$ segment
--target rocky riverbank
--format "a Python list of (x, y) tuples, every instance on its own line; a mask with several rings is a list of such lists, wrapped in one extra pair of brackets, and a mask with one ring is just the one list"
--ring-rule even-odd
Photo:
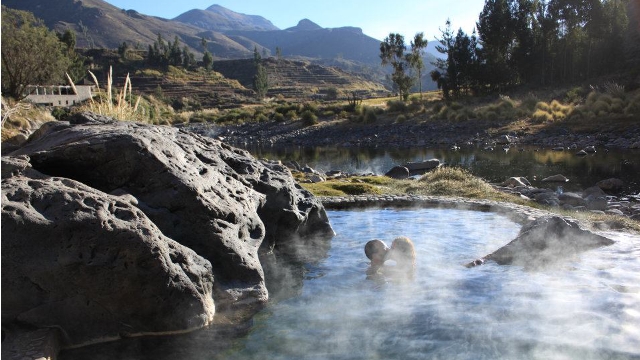
[(640, 124), (631, 124), (622, 131), (606, 127), (590, 130), (575, 131), (563, 126), (548, 126), (543, 128), (524, 124), (517, 130), (505, 130), (503, 123), (475, 119), (457, 122), (439, 121), (418, 122), (408, 121), (400, 123), (393, 122), (366, 124), (354, 123), (347, 120), (339, 121), (325, 121), (313, 126), (304, 127), (301, 121), (253, 123), (219, 126), (204, 124), (189, 125), (190, 129), (207, 136), (218, 137), (229, 143), (239, 145), (276, 145), (281, 146), (294, 145), (298, 146), (385, 147), (394, 148), (415, 147), (485, 146), (508, 145), (530, 145), (548, 148), (559, 147), (581, 149), (590, 146), (601, 148), (640, 149)]

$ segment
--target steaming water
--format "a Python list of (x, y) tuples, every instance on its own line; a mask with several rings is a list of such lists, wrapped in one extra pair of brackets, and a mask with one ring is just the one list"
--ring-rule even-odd
[[(615, 245), (590, 251), (556, 268), (537, 272), (526, 272), (516, 266), (500, 266), (490, 263), (471, 269), (464, 268), (462, 264), (492, 252), (515, 237), (521, 227), (498, 214), (472, 211), (434, 209), (402, 210), (331, 211), (329, 215), (336, 234), (327, 253), (304, 264), (305, 273), (303, 283), (294, 282), (294, 296), (273, 302), (255, 317), (252, 326), (229, 335), (228, 329), (211, 328), (180, 336), (134, 338), (67, 351), (61, 354), (61, 360), (152, 359), (156, 360), (269, 359), (636, 359), (640, 359), (640, 236), (616, 233), (605, 234), (616, 241)], [(416, 246), (417, 260), (415, 279), (410, 282), (368, 280), (365, 274), (369, 264), (362, 250), (366, 241), (377, 237), (389, 243), (396, 236), (409, 236)]]
[[(462, 264), (493, 251), (516, 236), (520, 226), (494, 213), (451, 210), (425, 209), (412, 211), (401, 210), (333, 211), (328, 214), (337, 233), (326, 259), (315, 266), (309, 264), (301, 295), (272, 305), (256, 317), (253, 330), (222, 358), (242, 359), (561, 359), (640, 358), (640, 238), (613, 234), (617, 243), (611, 247), (594, 250), (559, 268), (540, 272), (526, 272), (517, 267), (489, 264), (471, 269), (464, 268)], [(418, 258), (415, 280), (407, 283), (367, 280), (365, 274), (368, 265), (362, 249), (366, 241), (375, 238), (389, 240), (401, 235), (408, 236), (414, 241)]]

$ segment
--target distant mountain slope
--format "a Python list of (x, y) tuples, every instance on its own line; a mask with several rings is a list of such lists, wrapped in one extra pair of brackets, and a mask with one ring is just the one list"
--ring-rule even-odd
[(255, 30), (259, 31), (272, 30), (280, 30), (268, 20), (260, 16), (254, 15), (247, 15), (235, 12), (218, 5), (213, 5), (205, 10), (196, 9), (190, 10), (174, 18), (173, 20), (192, 25), (207, 30), (211, 30), (221, 32), (232, 30)]
[[(191, 10), (171, 20), (142, 14), (132, 10), (121, 9), (101, 0), (2, 0), (2, 4), (11, 8), (29, 11), (46, 22), (48, 27), (61, 32), (69, 28), (77, 33), (77, 46), (85, 48), (107, 48), (114, 49), (126, 41), (131, 46), (138, 46), (142, 49), (155, 42), (159, 33), (167, 41), (172, 41), (176, 36), (198, 54), (202, 53), (201, 38), (207, 39), (208, 49), (216, 59), (231, 59), (250, 58), (255, 48), (272, 56), (276, 54), (276, 48), (280, 48), (283, 56), (319, 60), (326, 64), (334, 59), (334, 64), (348, 64), (344, 68), (352, 71), (360, 68), (357, 62), (374, 69), (366, 72), (371, 80), (384, 81), (384, 74), (389, 71), (380, 67), (379, 49), (380, 41), (364, 34), (360, 28), (352, 27), (324, 28), (305, 18), (295, 26), (281, 31), (268, 20), (260, 16), (239, 14), (218, 5), (211, 6), (205, 10)], [(427, 76), (423, 78), (426, 87), (433, 87), (427, 83), (431, 80)], [(428, 49), (432, 49), (435, 42), (431, 41)], [(426, 66), (433, 59), (427, 59)]]
[(379, 65), (379, 51), (380, 41), (364, 34), (360, 28), (351, 27), (331, 28), (323, 28), (305, 18), (296, 26), (285, 30), (269, 31), (228, 31), (224, 33), (233, 39), (238, 36), (254, 41), (274, 53), (276, 48), (281, 48), (283, 56), (298, 56), (323, 59), (342, 58), (361, 62), (371, 65)]
[[(43, 19), (48, 27), (61, 32), (67, 29), (73, 29), (77, 35), (77, 43), (78, 47), (115, 48), (125, 41), (134, 46), (138, 43), (143, 49), (155, 41), (160, 33), (165, 40), (172, 41), (176, 35), (182, 42), (198, 52), (202, 51), (200, 44), (202, 29), (194, 26), (176, 21), (145, 15), (132, 10), (120, 9), (102, 0), (57, 0), (53, 1), (31, 0), (2, 0), (2, 4), (8, 7), (32, 12), (37, 17)], [(208, 33), (210, 47), (217, 53), (226, 57), (243, 57), (250, 56), (251, 51), (220, 33)]]

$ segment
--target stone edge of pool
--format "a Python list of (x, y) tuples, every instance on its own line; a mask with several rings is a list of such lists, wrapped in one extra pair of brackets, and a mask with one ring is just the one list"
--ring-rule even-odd
[(466, 210), (489, 212), (493, 212), (505, 216), (516, 223), (523, 224), (544, 216), (556, 215), (548, 211), (511, 203), (488, 200), (453, 197), (415, 195), (353, 195), (342, 197), (318, 197), (325, 209), (330, 210), (362, 209), (373, 208), (436, 208)]

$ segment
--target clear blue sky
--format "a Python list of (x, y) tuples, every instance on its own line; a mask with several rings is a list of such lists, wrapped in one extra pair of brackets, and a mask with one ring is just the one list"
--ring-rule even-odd
[(171, 19), (191, 9), (205, 9), (213, 4), (217, 4), (239, 13), (263, 16), (281, 29), (295, 26), (299, 20), (307, 18), (325, 28), (348, 26), (361, 27), (365, 34), (381, 40), (391, 32), (398, 32), (408, 39), (418, 32), (424, 32), (426, 37), (430, 41), (440, 36), (439, 28), (443, 28), (447, 19), (451, 19), (454, 30), (461, 28), (469, 34), (472, 30), (484, 5), (484, 0), (314, 0), (134, 0), (105, 0), (113, 5), (125, 9), (133, 9), (144, 14)]

